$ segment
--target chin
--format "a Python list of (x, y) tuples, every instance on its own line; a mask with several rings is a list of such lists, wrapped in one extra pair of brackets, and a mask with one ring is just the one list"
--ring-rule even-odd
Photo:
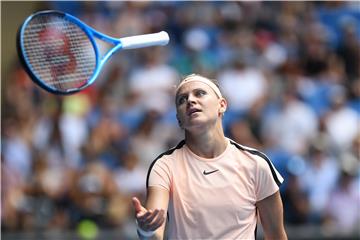
[(190, 122), (192, 123), (188, 123), (186, 127), (184, 128), (188, 131), (200, 131), (204, 129), (207, 129), (207, 127), (209, 124), (208, 122), (199, 120), (194, 121)]

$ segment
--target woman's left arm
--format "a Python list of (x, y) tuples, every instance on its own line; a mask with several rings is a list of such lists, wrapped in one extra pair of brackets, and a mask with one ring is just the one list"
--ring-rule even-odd
[(283, 240), (288, 239), (284, 228), (283, 217), (283, 207), (279, 190), (277, 192), (270, 196), (256, 203), (257, 209), (258, 207), (261, 222), (264, 232), (265, 239), (270, 239)]

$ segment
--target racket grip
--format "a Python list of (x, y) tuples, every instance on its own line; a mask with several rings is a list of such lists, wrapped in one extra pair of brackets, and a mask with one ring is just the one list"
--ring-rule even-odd
[(120, 38), (121, 43), (122, 45), (122, 49), (133, 49), (146, 47), (153, 46), (163, 46), (169, 43), (169, 36), (167, 32), (163, 31), (161, 31), (161, 32), (149, 34), (139, 35), (128, 37)]

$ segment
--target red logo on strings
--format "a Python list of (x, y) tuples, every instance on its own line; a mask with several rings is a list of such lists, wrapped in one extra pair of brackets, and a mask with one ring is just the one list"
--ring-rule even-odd
[(77, 64), (76, 59), (71, 49), (70, 41), (67, 35), (59, 29), (54, 27), (50, 27), (52, 28), (47, 28), (38, 33), (38, 37), (39, 41), (43, 45), (42, 49), (47, 62), (51, 63), (50, 71), (55, 81), (57, 80), (59, 76), (73, 73), (76, 69)]

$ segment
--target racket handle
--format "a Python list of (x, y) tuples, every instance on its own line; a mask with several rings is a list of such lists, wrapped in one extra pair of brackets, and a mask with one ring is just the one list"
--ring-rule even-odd
[(161, 31), (161, 32), (149, 34), (139, 35), (128, 37), (120, 38), (121, 43), (122, 45), (122, 49), (131, 49), (147, 47), (152, 46), (161, 46), (166, 45), (169, 41), (169, 36), (167, 32), (163, 31)]

